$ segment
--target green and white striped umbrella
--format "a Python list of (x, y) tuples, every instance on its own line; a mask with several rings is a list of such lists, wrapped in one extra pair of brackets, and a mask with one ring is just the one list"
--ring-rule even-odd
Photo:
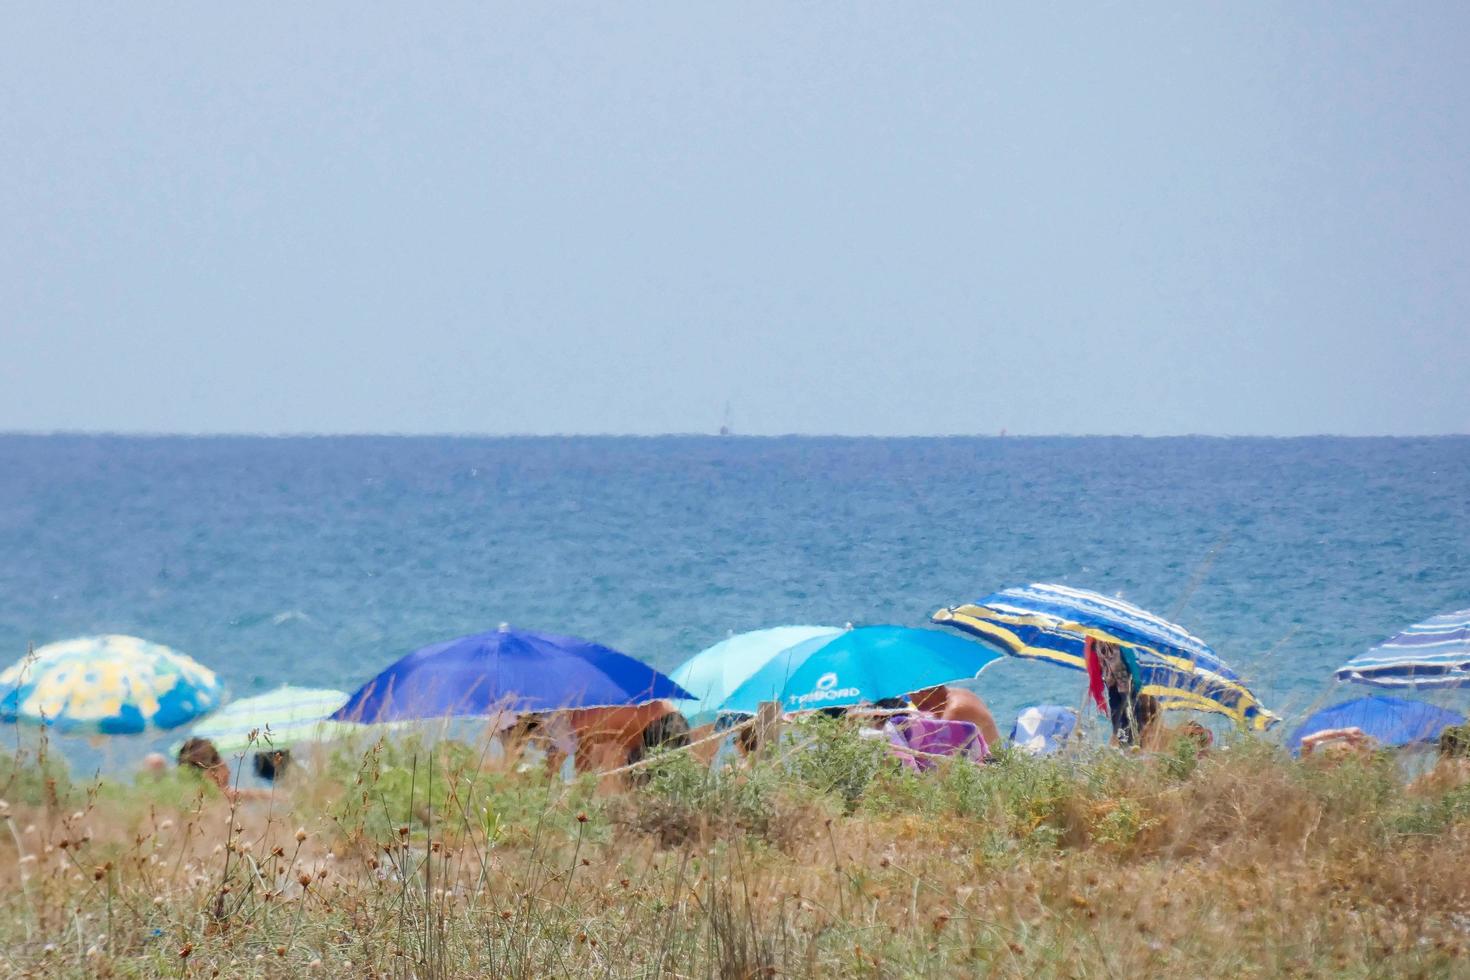
[(251, 749), (262, 751), (287, 748), (296, 743), (344, 737), (362, 731), (362, 726), (326, 721), (327, 717), (344, 705), (349, 695), (344, 691), (284, 686), (273, 691), (233, 702), (195, 726), (189, 735), (210, 740), (222, 754), (237, 753)]

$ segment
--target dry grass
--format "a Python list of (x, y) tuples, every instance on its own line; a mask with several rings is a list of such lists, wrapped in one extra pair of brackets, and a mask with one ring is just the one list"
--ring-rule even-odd
[(1333, 771), (1308, 771), (1269, 746), (1246, 741), (1197, 761), (1186, 748), (1150, 760), (1099, 753), (1045, 762), (1012, 756), (982, 769), (962, 766), (920, 777), (887, 768), (866, 743), (823, 725), (807, 752), (753, 770), (714, 778), (681, 756), (662, 759), (638, 793), (613, 795), (498, 770), (469, 746), (377, 746), (316, 761), (313, 781), (285, 785), (274, 799), (235, 804), (182, 775), (139, 786), (72, 787), (24, 759), (0, 781), (8, 805), (0, 835), (0, 974), (20, 976), (287, 976), (435, 977), (579, 975), (692, 977), (980, 975), (991, 976), (1441, 976), (1465, 973), (1470, 914), (1470, 795), (1407, 796), (1390, 760), (1351, 761)]

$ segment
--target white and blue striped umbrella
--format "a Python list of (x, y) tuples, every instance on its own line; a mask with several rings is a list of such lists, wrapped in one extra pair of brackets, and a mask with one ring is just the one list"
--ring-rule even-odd
[(1412, 626), (1347, 662), (1335, 672), (1336, 679), (1389, 688), (1450, 688), (1470, 686), (1470, 608), (1434, 617)]

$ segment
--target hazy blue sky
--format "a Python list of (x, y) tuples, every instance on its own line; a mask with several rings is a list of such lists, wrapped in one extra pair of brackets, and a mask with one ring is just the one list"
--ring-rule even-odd
[(1081, 4), (1020, 12), (972, 4), (673, 4), (613, 5), (291, 5), (6, 5), (0, 84), (0, 429), (167, 431), (620, 432), (713, 431), (730, 401), (736, 430), (749, 433), (1442, 433), (1470, 428), (1470, 4)]

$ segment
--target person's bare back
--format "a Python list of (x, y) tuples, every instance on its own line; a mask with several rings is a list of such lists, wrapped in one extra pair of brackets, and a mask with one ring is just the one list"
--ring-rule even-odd
[(640, 705), (570, 710), (564, 714), (577, 739), (576, 768), (579, 773), (617, 767), (627, 763), (630, 751), (642, 744), (643, 731), (654, 722), (675, 713), (676, 709), (665, 699)]
[(1000, 745), (1000, 734), (993, 717), (982, 699), (972, 691), (956, 687), (939, 686), (911, 693), (909, 697), (915, 707), (932, 714), (942, 720), (967, 722), (974, 724), (986, 741), (989, 751), (996, 751)]

